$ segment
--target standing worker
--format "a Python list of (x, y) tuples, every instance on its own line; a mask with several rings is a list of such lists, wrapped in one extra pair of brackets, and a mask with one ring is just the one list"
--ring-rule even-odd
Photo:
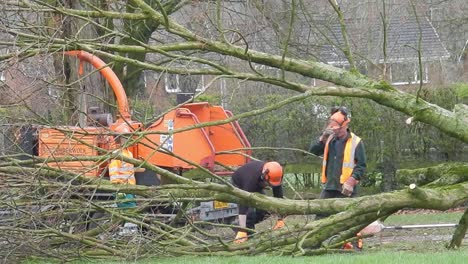
[[(313, 142), (310, 147), (309, 152), (319, 156), (323, 154), (323, 160), (321, 174), (321, 181), (323, 185), (323, 189), (320, 195), (320, 199), (354, 197), (357, 195), (356, 186), (364, 175), (366, 168), (366, 158), (364, 146), (361, 138), (357, 136), (349, 130), (348, 126), (350, 122), (348, 111), (345, 107), (336, 107), (332, 109), (326, 128), (317, 142)], [(362, 249), (362, 240), (356, 245), (358, 249)], [(344, 248), (354, 248), (351, 244), (347, 243)], [(324, 217), (318, 214), (317, 218)]]
[[(116, 157), (117, 158), (112, 159), (109, 165), (109, 174), (111, 183), (116, 184), (123, 184), (136, 185), (135, 172), (134, 165)], [(126, 136), (129, 136), (130, 130), (126, 124), (122, 124), (116, 128), (116, 132), (119, 133), (115, 138), (116, 149), (112, 154), (119, 154), (125, 157), (129, 158), (133, 158), (132, 152), (125, 146), (127, 142)], [(136, 197), (132, 194), (127, 194), (118, 192), (116, 195), (116, 200), (127, 199), (133, 199)], [(117, 203), (118, 208), (127, 208), (136, 207), (136, 202), (132, 201), (132, 202)]]
[[(282, 180), (283, 176), (283, 170), (280, 164), (276, 162), (251, 161), (237, 169), (232, 176), (232, 183), (237, 187), (245, 191), (253, 193), (260, 193), (265, 194), (264, 189), (268, 186), (272, 186), (273, 196), (277, 198), (283, 198)], [(239, 226), (242, 228), (254, 229), (256, 224), (264, 220), (267, 215), (266, 211), (246, 206), (239, 206)], [(248, 235), (253, 234), (250, 231), (246, 232), (242, 230), (237, 232), (235, 243), (242, 243), (248, 240)], [(279, 218), (276, 223), (273, 229), (278, 229), (284, 227), (285, 224), (282, 218)]]

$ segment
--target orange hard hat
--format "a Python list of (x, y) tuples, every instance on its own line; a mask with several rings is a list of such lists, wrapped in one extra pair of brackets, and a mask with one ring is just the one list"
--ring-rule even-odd
[(283, 176), (283, 169), (281, 165), (277, 162), (272, 161), (274, 162), (268, 162), (264, 164), (262, 172), (264, 176), (263, 175), (263, 179), (267, 181), (271, 186), (277, 186), (281, 185)]
[(333, 113), (329, 119), (329, 123), (328, 127), (334, 129), (335, 129), (347, 126), (350, 121), (350, 120), (342, 111), (338, 111), (334, 113)]

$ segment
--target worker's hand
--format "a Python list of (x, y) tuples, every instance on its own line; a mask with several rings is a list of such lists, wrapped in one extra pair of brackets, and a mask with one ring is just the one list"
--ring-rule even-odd
[(135, 168), (135, 172), (145, 172), (146, 169), (145, 168), (137, 167), (139, 168)]
[(236, 244), (240, 244), (246, 242), (248, 239), (247, 233), (245, 232), (239, 231), (239, 233), (238, 231), (235, 239), (234, 242)]
[(325, 143), (329, 137), (330, 135), (334, 134), (334, 133), (333, 129), (329, 128), (326, 128), (323, 132), (319, 139), (319, 141)]
[(359, 181), (354, 178), (355, 177), (351, 177), (353, 176), (349, 177), (343, 185), (342, 188), (342, 194), (346, 196), (351, 196), (353, 192), (354, 188), (357, 184)]
[(278, 219), (274, 227), (273, 226), (273, 230), (275, 230), (283, 228), (285, 225), (285, 223), (283, 219)]

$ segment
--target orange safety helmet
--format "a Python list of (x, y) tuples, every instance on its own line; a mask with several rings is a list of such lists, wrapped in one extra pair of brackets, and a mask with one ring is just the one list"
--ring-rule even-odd
[(268, 162), (264, 164), (262, 171), (263, 175), (262, 174), (262, 179), (266, 181), (272, 186), (277, 186), (281, 185), (283, 176), (283, 169), (281, 165), (277, 162), (272, 161), (274, 162)]
[(332, 111), (332, 115), (330, 116), (329, 121), (328, 127), (333, 129), (337, 129), (342, 127), (346, 127), (349, 124), (350, 120), (348, 117), (348, 112), (346, 108), (342, 107)]

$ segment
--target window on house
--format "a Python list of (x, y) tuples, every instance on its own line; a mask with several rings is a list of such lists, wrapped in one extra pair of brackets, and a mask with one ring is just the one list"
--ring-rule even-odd
[[(421, 80), (419, 69), (419, 65), (416, 63), (396, 63), (390, 65), (390, 75), (391, 81), (393, 85), (399, 85), (418, 84)], [(423, 65), (423, 74), (422, 79), (423, 83), (429, 83), (428, 76), (428, 70), (427, 66)]]
[(442, 8), (438, 7), (432, 7), (429, 9), (430, 15), (430, 20), (433, 22), (438, 22), (443, 21), (443, 14), (444, 10)]
[(165, 88), (166, 92), (171, 93), (175, 93), (180, 92), (179, 77), (179, 75), (175, 74), (165, 74), (165, 80), (164, 78), (165, 84)]
[(192, 93), (199, 92), (203, 91), (204, 87), (204, 76), (200, 75), (194, 75), (196, 76), (189, 75), (167, 74), (165, 74), (165, 88), (166, 92), (171, 93)]

